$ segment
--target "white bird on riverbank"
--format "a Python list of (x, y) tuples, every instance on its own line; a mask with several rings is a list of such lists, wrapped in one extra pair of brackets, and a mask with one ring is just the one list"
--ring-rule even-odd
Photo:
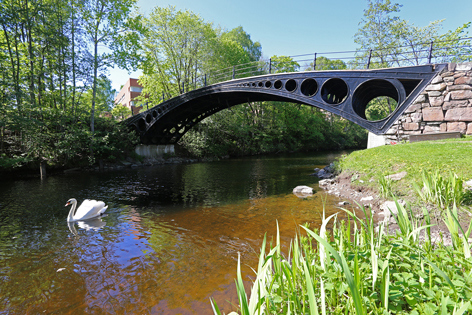
[(67, 221), (70, 222), (81, 220), (86, 220), (92, 218), (97, 217), (101, 215), (106, 211), (107, 207), (103, 201), (99, 201), (86, 199), (83, 202), (75, 212), (77, 204), (77, 199), (72, 198), (67, 201), (66, 206), (73, 205), (68, 215)]

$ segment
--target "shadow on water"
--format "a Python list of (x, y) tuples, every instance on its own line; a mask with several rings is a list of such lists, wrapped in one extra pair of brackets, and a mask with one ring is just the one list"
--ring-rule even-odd
[[(322, 208), (321, 196), (326, 196), (318, 189), (316, 177), (310, 177), (314, 167), (324, 167), (341, 153), (325, 154), (298, 155), (233, 159), (224, 161), (183, 165), (166, 165), (102, 173), (66, 174), (49, 178), (42, 182), (36, 179), (0, 182), (0, 314), (54, 312), (74, 314), (81, 313), (123, 313), (188, 314), (211, 313), (209, 298), (213, 296), (226, 314), (234, 308), (231, 303), (238, 304), (234, 283), (238, 251), (242, 257), (244, 277), (249, 281), (253, 273), (248, 266), (255, 266), (263, 236), (267, 233), (269, 240), (274, 237), (278, 220), (285, 249), (301, 223), (309, 222), (312, 227), (319, 226)], [(94, 221), (66, 224), (68, 210), (63, 204), (72, 196), (80, 202), (86, 198), (104, 200), (109, 206), (105, 216)], [(299, 199), (290, 192), (295, 186), (308, 184), (318, 190), (312, 199)], [(337, 198), (326, 195), (327, 213), (336, 211)]]

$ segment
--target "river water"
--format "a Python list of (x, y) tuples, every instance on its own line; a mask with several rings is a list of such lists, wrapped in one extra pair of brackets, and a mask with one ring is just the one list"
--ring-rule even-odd
[[(317, 186), (317, 178), (309, 175), (315, 167), (324, 167), (343, 152), (315, 154), (301, 154), (233, 159), (207, 163), (163, 165), (97, 173), (80, 173), (57, 175), (46, 179), (0, 180), (0, 314), (211, 314), (210, 297), (215, 299), (222, 311), (229, 313), (237, 303), (235, 284), (237, 257), (240, 252), (244, 279), (249, 285), (254, 273), (249, 267), (256, 267), (260, 247), (265, 233), (269, 241), (274, 239), (278, 222), (285, 253), (300, 224), (309, 222), (313, 228), (319, 226), (322, 209), (322, 200), (326, 199), (326, 214), (337, 212), (338, 198), (326, 194)], [(80, 202), (86, 198), (102, 200), (109, 206), (106, 215), (98, 220), (67, 224), (66, 219), (69, 209), (63, 206), (72, 196)], [(299, 199), (291, 193), (296, 185), (310, 185), (316, 192), (313, 198)]]

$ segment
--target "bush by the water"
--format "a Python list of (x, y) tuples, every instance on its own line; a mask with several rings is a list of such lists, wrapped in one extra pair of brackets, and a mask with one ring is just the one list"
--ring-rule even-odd
[(24, 124), (21, 128), (8, 130), (2, 138), (3, 142), (0, 157), (0, 171), (11, 171), (15, 169), (29, 167), (36, 168), (40, 161), (46, 161), (49, 166), (62, 167), (84, 166), (95, 164), (97, 160), (113, 162), (134, 153), (134, 147), (138, 141), (136, 134), (130, 132), (125, 125), (108, 118), (95, 118), (95, 132), (91, 133), (89, 129), (89, 120), (84, 116), (78, 118), (64, 115), (57, 111), (49, 111), (48, 115), (44, 114), (41, 122), (34, 120)]

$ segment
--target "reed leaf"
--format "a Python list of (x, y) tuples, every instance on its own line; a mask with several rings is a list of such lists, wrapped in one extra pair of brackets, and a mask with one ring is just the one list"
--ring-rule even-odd
[(350, 289), (355, 308), (358, 315), (363, 315), (364, 311), (360, 294), (357, 286), (347, 264), (346, 260), (343, 255), (338, 253), (329, 243), (310, 230), (302, 226), (307, 232), (326, 248), (341, 266), (347, 282)]
[(211, 305), (213, 310), (214, 314), (218, 315), (222, 315), (222, 314), (213, 298), (210, 298)]
[(316, 302), (316, 298), (310, 273), (309, 272), (308, 267), (306, 261), (304, 261), (304, 267), (306, 284), (309, 301), (310, 314), (313, 315), (318, 315), (318, 307)]
[(389, 295), (390, 279), (390, 274), (389, 263), (390, 257), (393, 247), (391, 247), (387, 256), (383, 263), (382, 270), (381, 291), (381, 301), (384, 308), (388, 311), (388, 299)]
[(465, 313), (468, 309), (469, 308), (471, 303), (469, 302), (471, 301), (464, 303), (459, 310), (455, 311), (454, 311), (453, 315), (461, 315)]

